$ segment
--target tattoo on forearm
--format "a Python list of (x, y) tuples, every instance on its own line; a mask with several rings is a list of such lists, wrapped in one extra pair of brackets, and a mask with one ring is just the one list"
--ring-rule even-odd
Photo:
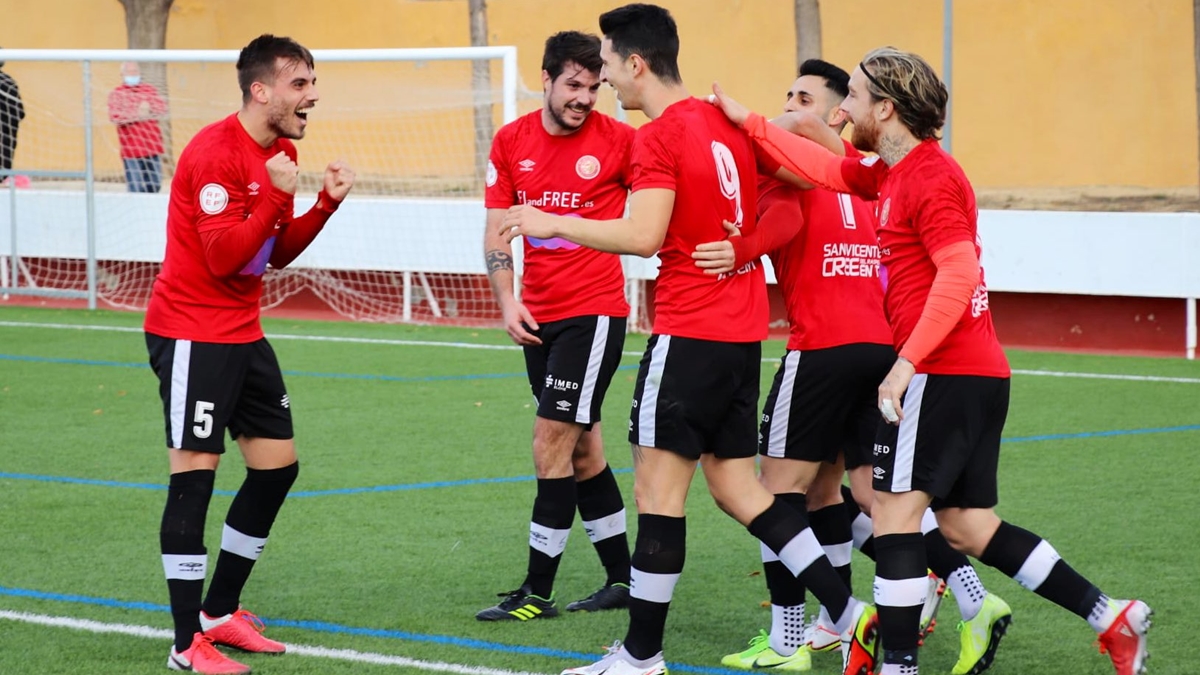
[(494, 272), (506, 270), (511, 272), (514, 269), (512, 255), (499, 250), (491, 250), (486, 252), (485, 258), (487, 270), (490, 277)]

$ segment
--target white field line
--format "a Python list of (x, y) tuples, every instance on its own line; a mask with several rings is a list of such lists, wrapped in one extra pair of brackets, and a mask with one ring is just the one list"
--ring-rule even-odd
[[(325, 658), (344, 661), (403, 667), (435, 672), (452, 673), (459, 675), (536, 675), (532, 673), (450, 663), (425, 661), (403, 657), (344, 649), (336, 649), (287, 643), (287, 653), (303, 656)], [(174, 636), (172, 631), (144, 626), (100, 622), (83, 619), (0, 610), (0, 619), (60, 628), (66, 628), (94, 633), (131, 635), (135, 637), (168, 640)]]
[[(457, 342), (405, 340), (266, 333), (267, 337), (273, 340), (290, 340), (320, 342), (387, 345), (392, 346), (442, 347), (506, 351), (512, 351), (522, 349), (515, 345), (497, 345)], [(1049, 371), (1014, 369), (1013, 374), (1021, 375), (1104, 380), (1200, 384), (1200, 378), (1098, 373)], [(112, 332), (140, 333), (143, 329), (134, 327), (25, 322), (0, 321), (0, 327), (29, 328), (39, 328)], [(624, 356), (642, 356), (644, 352), (634, 351), (624, 351)], [(776, 363), (779, 358), (763, 358), (762, 363)]]

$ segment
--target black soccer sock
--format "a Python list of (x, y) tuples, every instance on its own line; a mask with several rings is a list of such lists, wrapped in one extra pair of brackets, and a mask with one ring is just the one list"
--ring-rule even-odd
[(853, 544), (852, 528), (849, 514), (844, 505), (839, 503), (807, 513), (814, 534), (822, 546), (833, 567), (848, 589), (852, 588), (852, 575), (851, 568)]
[[(770, 635), (770, 645), (778, 653), (785, 656), (791, 655), (804, 641), (804, 621), (806, 592), (803, 582), (788, 569), (775, 553), (764, 543), (760, 543), (764, 571), (772, 608), (772, 619)], [(806, 507), (806, 496), (801, 493), (783, 493), (775, 495), (777, 499), (802, 512)]]
[(809, 526), (805, 510), (798, 511), (776, 497), (769, 507), (749, 524), (748, 531), (777, 554), (782, 562), (817, 598), (840, 629), (845, 622), (843, 617), (850, 601), (849, 591), (831, 564)]
[(875, 548), (878, 557), (874, 584), (876, 605), (878, 610), (881, 645), (884, 652), (884, 663), (916, 666), (920, 616), (928, 586), (926, 553), (923, 537), (918, 533), (902, 533), (876, 537)]
[(874, 546), (873, 526), (870, 517), (861, 510), (854, 498), (850, 487), (842, 485), (841, 490), (843, 497), (843, 505), (851, 522), (853, 546), (873, 561), (876, 560)]
[(1064, 561), (1049, 543), (1035, 534), (1003, 521), (980, 557), (980, 561), (1003, 572), (1028, 589), (1087, 620), (1103, 596), (1101, 591)]
[(578, 498), (578, 510), (586, 532), (595, 549), (606, 572), (606, 584), (628, 584), (631, 562), (626, 530), (626, 514), (620, 489), (610, 468), (607, 464), (600, 473), (589, 479), (576, 483)]
[(175, 648), (180, 653), (190, 647), (195, 633), (201, 632), (199, 617), (207, 562), (206, 549), (203, 542), (207, 511), (215, 483), (215, 470), (194, 470), (171, 475), (167, 498), (160, 527), (160, 550), (167, 583), (175, 632)]
[(247, 469), (245, 479), (230, 507), (223, 530), (221, 549), (208, 593), (204, 602), (204, 613), (214, 618), (230, 614), (238, 608), (241, 592), (267, 542), (270, 530), (298, 473), (298, 461), (288, 466), (270, 470)]
[(527, 575), (523, 585), (529, 588), (532, 594), (547, 599), (551, 598), (557, 570), (568, 539), (576, 508), (576, 483), (573, 475), (563, 478), (537, 479), (537, 493), (534, 502), (530, 527), (529, 552)]
[[(924, 538), (928, 567), (949, 586), (958, 605), (963, 620), (967, 622), (976, 616), (984, 601), (987, 592), (970, 561), (965, 555), (951, 547), (934, 521), (933, 527), (925, 532)], [(923, 522), (923, 530), (926, 523), (931, 517), (931, 512), (927, 512), (927, 517)]]
[(686, 518), (643, 514), (638, 516), (638, 531), (632, 556), (631, 587), (629, 606), (629, 626), (623, 643), (627, 652), (635, 659), (648, 659), (662, 651), (664, 629), (674, 588), (682, 572), (686, 556)]

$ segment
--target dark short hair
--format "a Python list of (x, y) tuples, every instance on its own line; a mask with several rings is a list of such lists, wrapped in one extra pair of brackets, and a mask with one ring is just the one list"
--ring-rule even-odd
[(801, 64), (799, 71), (799, 76), (815, 76), (823, 78), (828, 89), (834, 92), (843, 99), (849, 95), (848, 83), (850, 78), (848, 73), (836, 65), (820, 59), (808, 59)]
[(244, 102), (249, 101), (251, 85), (256, 82), (273, 83), (276, 75), (276, 60), (282, 58), (290, 62), (301, 62), (312, 68), (315, 64), (310, 51), (289, 37), (279, 37), (269, 34), (263, 34), (252, 41), (241, 50), (236, 66), (238, 81)]
[(600, 39), (594, 35), (577, 31), (563, 31), (550, 36), (545, 43), (542, 64), (542, 69), (548, 73), (552, 80), (556, 80), (562, 73), (568, 63), (574, 63), (594, 74), (599, 74), (603, 64), (600, 55)]
[(599, 21), (601, 32), (612, 44), (612, 49), (624, 58), (636, 54), (646, 61), (650, 71), (664, 81), (677, 84), (682, 82), (678, 66), (679, 38), (676, 24), (669, 11), (659, 6), (648, 4), (630, 4), (601, 14)]

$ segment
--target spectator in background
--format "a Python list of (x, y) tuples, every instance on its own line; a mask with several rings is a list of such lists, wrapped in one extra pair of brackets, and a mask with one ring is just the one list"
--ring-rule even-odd
[[(11, 170), (17, 142), (18, 126), (25, 116), (24, 109), (17, 84), (11, 76), (0, 70), (0, 170)], [(0, 176), (0, 182), (4, 181), (8, 176)], [(0, 68), (4, 67), (4, 62), (0, 60)]]
[(109, 120), (116, 125), (127, 185), (130, 192), (155, 193), (160, 192), (164, 147), (162, 133), (158, 123), (166, 114), (166, 105), (155, 86), (142, 82), (138, 63), (125, 61), (121, 66), (122, 84), (112, 91), (108, 98)]

